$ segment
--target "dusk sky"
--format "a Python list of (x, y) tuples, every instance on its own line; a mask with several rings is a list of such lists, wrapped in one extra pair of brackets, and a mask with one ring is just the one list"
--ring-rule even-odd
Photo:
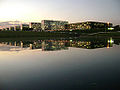
[(0, 22), (5, 21), (15, 21), (15, 20), (28, 22), (33, 21), (39, 22), (44, 19), (57, 20), (66, 20), (70, 22), (78, 22), (91, 20), (96, 21), (111, 22), (114, 24), (120, 24), (120, 0), (0, 0)]

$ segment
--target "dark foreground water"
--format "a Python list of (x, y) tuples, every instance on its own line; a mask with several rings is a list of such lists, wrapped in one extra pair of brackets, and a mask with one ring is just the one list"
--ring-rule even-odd
[(120, 84), (120, 48), (119, 43), (120, 45), (120, 39), (107, 38), (105, 39), (97, 39), (83, 38), (81, 39), (52, 39), (24, 40), (5, 40), (7, 41), (1, 40), (0, 43), (0, 90), (119, 90)]

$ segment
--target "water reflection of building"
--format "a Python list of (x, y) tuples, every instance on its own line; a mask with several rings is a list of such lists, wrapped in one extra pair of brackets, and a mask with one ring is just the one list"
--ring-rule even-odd
[(97, 40), (99, 39), (95, 40), (41, 40), (33, 41), (35, 40), (31, 41), (32, 40), (24, 41), (19, 41), (11, 42), (13, 41), (9, 42), (1, 42), (0, 44), (5, 44), (11, 46), (19, 46), (21, 48), (38, 49), (42, 49), (42, 51), (50, 51), (63, 50), (67, 50), (69, 46), (70, 47), (82, 48), (89, 49), (103, 48), (105, 47), (110, 48), (108, 47), (113, 47), (114, 42), (118, 44), (119, 42), (120, 44), (120, 41), (114, 41), (111, 37), (110, 39), (106, 39), (100, 40), (102, 39)]
[(114, 41), (111, 37), (108, 41), (107, 48), (113, 47)]
[(61, 42), (53, 41), (55, 40), (51, 40), (49, 41), (45, 41), (45, 44), (44, 51), (53, 51), (60, 50), (64, 50), (68, 49), (65, 45), (65, 43)]

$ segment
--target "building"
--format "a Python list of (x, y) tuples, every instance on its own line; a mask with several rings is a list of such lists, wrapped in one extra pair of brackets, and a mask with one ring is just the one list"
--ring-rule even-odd
[(10, 27), (6, 30), (9, 31), (7, 30), (14, 31), (20, 31), (21, 29), (20, 25), (16, 25), (18, 26), (8, 26)]
[(94, 29), (103, 29), (108, 28), (113, 26), (113, 24), (111, 23), (98, 22), (88, 21), (87, 22), (73, 23), (65, 25), (65, 27), (66, 29), (79, 30)]
[(9, 31), (9, 28), (7, 27), (3, 28), (2, 27), (1, 31)]
[(7, 28), (10, 27), (8, 28), (20, 25), (22, 23), (19, 21), (9, 21), (5, 22), (0, 22), (0, 28), (4, 29), (2, 28)]
[(24, 31), (28, 31), (29, 29), (29, 24), (21, 24), (20, 27), (21, 30)]
[(6, 30), (9, 31), (9, 28), (7, 26)]
[(45, 31), (50, 30), (60, 30), (65, 29), (65, 25), (69, 23), (66, 21), (61, 21), (47, 20), (42, 20), (41, 25), (42, 30), (47, 30)]
[(29, 28), (33, 31), (41, 31), (42, 30), (41, 25), (41, 23), (34, 22), (30, 22), (29, 24)]
[(14, 31), (20, 31), (21, 29), (20, 25), (16, 25), (15, 27), (14, 25)]
[(10, 31), (14, 31), (14, 27), (12, 26), (10, 26), (9, 29)]
[(119, 29), (120, 27), (120, 25), (118, 25), (114, 26), (115, 29)]

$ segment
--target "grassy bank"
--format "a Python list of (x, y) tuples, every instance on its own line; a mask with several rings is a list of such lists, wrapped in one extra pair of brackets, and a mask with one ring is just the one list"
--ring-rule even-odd
[(66, 34), (56, 33), (43, 32), (39, 32), (25, 31), (15, 31), (17, 32), (13, 31), (1, 31), (0, 34), (0, 38), (7, 38), (11, 37), (9, 38), (15, 37), (13, 38), (24, 37), (66, 37)]
[(64, 38), (65, 36), (65, 38), (70, 37), (86, 37), (84, 36), (89, 37), (87, 36), (92, 37), (120, 37), (120, 32), (111, 32), (97, 33), (99, 32), (95, 33), (87, 33), (83, 32), (85, 33), (71, 32), (64, 33), (58, 32), (39, 32), (25, 31), (15, 31), (17, 32), (13, 31), (1, 31), (0, 34), (0, 38), (28, 38), (33, 37), (31, 38), (38, 37), (55, 37), (53, 38), (62, 37)]

